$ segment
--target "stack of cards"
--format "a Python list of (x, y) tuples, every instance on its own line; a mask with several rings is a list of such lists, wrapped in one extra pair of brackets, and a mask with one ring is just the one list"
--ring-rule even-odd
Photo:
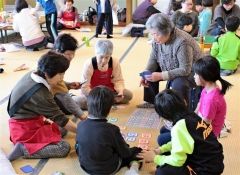
[(141, 149), (147, 150), (148, 149), (149, 139), (151, 138), (151, 134), (149, 133), (142, 133), (140, 140), (139, 138), (139, 143), (138, 147), (143, 148)]
[(130, 132), (126, 135), (128, 136), (125, 138), (126, 141), (133, 142), (137, 139), (135, 138), (139, 135), (135, 132)]

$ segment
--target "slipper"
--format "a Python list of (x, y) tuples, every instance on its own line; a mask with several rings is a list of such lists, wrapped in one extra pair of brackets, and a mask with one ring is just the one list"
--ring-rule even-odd
[(23, 64), (18, 67), (14, 69), (14, 72), (18, 71), (27, 70), (30, 68), (25, 65), (27, 64)]

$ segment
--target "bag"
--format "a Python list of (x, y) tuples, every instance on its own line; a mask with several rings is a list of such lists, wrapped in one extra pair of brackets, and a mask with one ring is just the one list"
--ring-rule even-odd
[(93, 7), (89, 6), (88, 13), (87, 12), (88, 20), (91, 25), (96, 24), (97, 18), (97, 12)]
[(131, 30), (131, 37), (143, 37), (144, 36), (143, 32), (145, 29), (145, 27), (133, 27)]
[(117, 13), (118, 21), (121, 22), (126, 22), (126, 8), (122, 8), (118, 10)]

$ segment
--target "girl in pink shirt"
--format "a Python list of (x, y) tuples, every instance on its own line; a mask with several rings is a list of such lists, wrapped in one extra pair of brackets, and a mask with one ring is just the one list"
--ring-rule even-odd
[[(194, 66), (195, 76), (194, 74), (195, 81), (198, 86), (203, 86), (204, 88), (202, 91), (197, 109), (196, 110), (196, 111), (200, 117), (201, 117), (207, 122), (211, 123), (214, 134), (218, 137), (224, 124), (224, 120), (226, 115), (226, 103), (224, 97), (225, 92), (233, 85), (228, 82), (224, 80), (220, 77), (220, 65), (216, 58), (215, 58), (211, 56), (206, 56), (202, 58), (195, 62)], [(219, 80), (221, 84), (221, 89), (219, 88), (217, 84), (217, 80)]]

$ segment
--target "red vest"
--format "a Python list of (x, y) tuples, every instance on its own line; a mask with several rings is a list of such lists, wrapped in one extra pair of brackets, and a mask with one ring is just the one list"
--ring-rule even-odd
[[(62, 20), (65, 21), (73, 21), (74, 22), (77, 17), (78, 19), (78, 17), (75, 11), (75, 7), (73, 7), (73, 10), (69, 12), (70, 11), (65, 10), (67, 11), (63, 11), (62, 16)], [(75, 27), (74, 27), (67, 25), (64, 26), (67, 28), (71, 28), (80, 27), (80, 23), (78, 21)]]
[(45, 123), (43, 120), (43, 116), (36, 116), (35, 118), (27, 119), (9, 119), (10, 139), (15, 145), (18, 142), (23, 143), (27, 150), (28, 150), (29, 154), (32, 154), (38, 151), (44, 147), (50, 144), (58, 143), (61, 139), (61, 135), (58, 127), (56, 123), (51, 124)]
[(108, 64), (108, 68), (107, 71), (101, 71), (98, 69), (96, 57), (95, 57), (93, 58), (92, 59), (92, 65), (94, 69), (93, 74), (91, 78), (90, 87), (93, 88), (100, 85), (103, 85), (109, 88), (114, 91), (115, 91), (114, 89), (114, 85), (111, 80), (112, 80), (112, 56), (110, 59)]

